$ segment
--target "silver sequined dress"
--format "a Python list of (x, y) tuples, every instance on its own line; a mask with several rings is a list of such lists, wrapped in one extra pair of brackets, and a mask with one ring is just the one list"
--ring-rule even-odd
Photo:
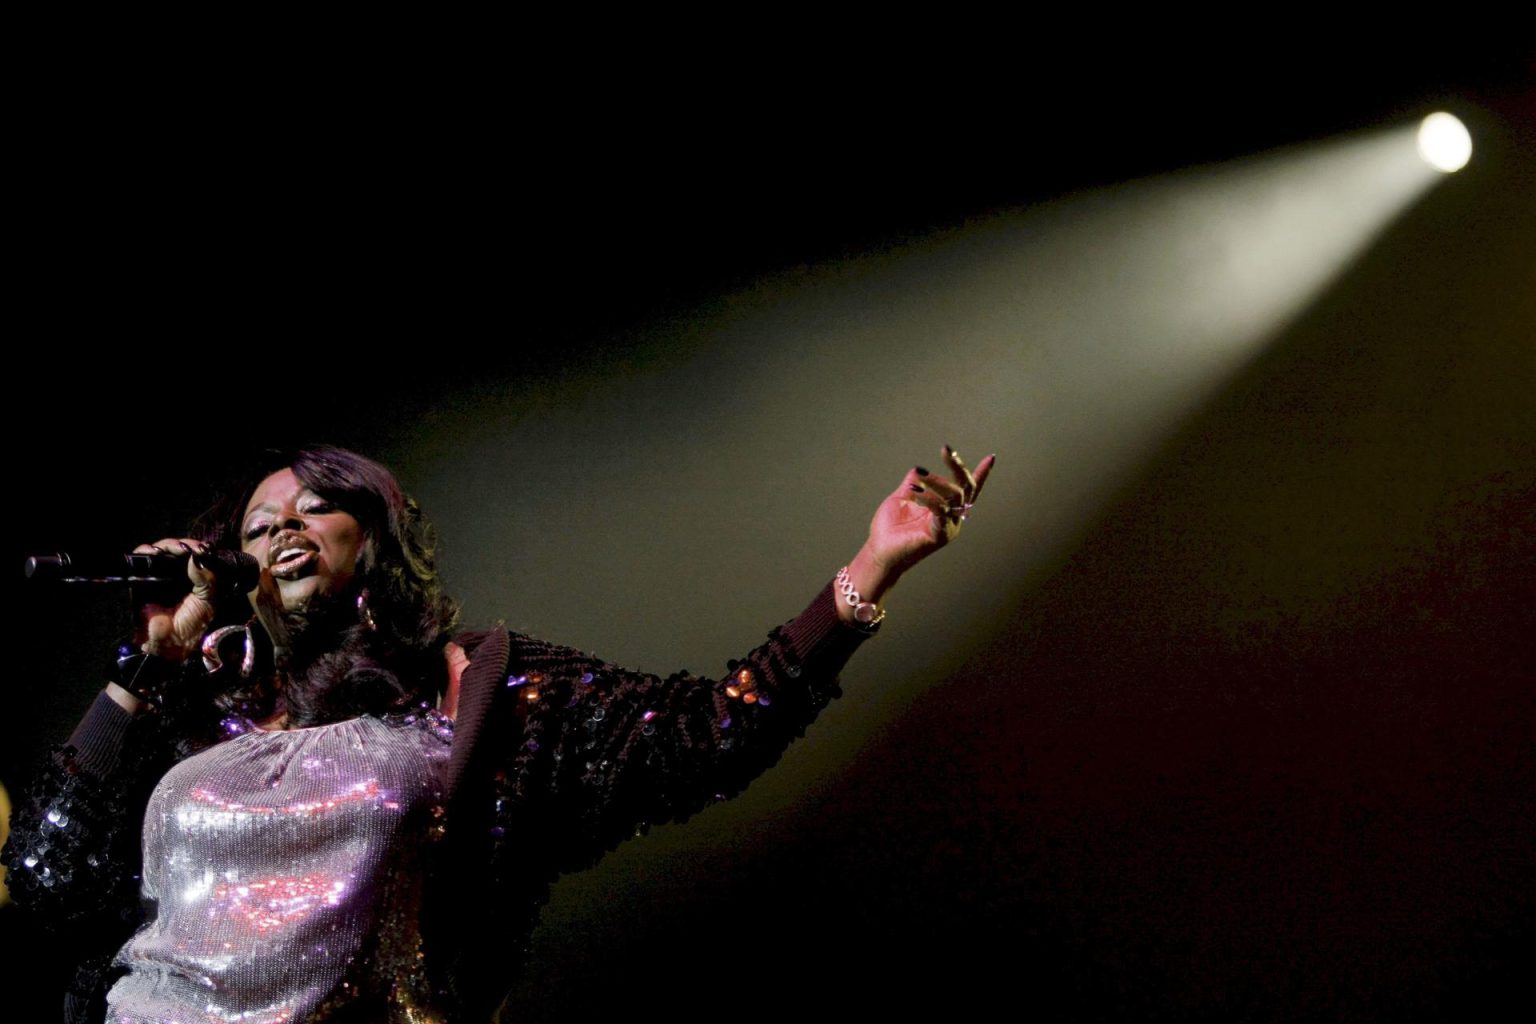
[(152, 917), (120, 951), (117, 962), (130, 970), (108, 994), (109, 1021), (267, 1024), (324, 1019), (340, 1009), (347, 1020), (418, 1020), (432, 1017), (419, 954), (420, 862), (443, 814), (444, 778), (452, 736), (452, 724), (434, 711), (359, 718), (306, 729), (245, 733), (178, 764), (161, 780), (150, 801), (144, 826), (144, 894), (155, 906)]

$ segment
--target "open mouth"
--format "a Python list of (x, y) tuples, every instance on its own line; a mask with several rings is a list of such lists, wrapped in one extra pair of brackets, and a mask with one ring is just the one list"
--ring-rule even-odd
[(279, 579), (290, 579), (303, 573), (319, 559), (319, 553), (311, 548), (303, 548), (295, 547), (283, 548), (272, 561), (272, 575)]

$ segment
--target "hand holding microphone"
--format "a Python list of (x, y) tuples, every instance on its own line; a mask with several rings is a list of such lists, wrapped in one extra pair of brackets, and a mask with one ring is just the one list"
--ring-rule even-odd
[[(140, 597), (151, 596), (141, 605), (136, 639), (144, 652), (172, 662), (183, 662), (196, 651), (201, 637), (214, 620), (216, 591), (245, 592), (255, 589), (261, 573), (257, 560), (244, 552), (213, 549), (202, 541), (190, 538), (166, 538), (151, 544), (138, 545), (131, 553), (106, 555), (58, 553), (27, 558), (25, 574), (32, 581), (142, 587)], [(178, 602), (176, 592), (186, 593)]]
[(215, 618), (215, 595), (217, 580), (212, 550), (204, 542), (193, 539), (169, 538), (136, 547), (132, 554), (184, 560), (186, 578), (191, 582), (191, 591), (174, 608), (147, 602), (141, 610), (142, 650), (146, 653), (172, 662), (183, 662), (197, 650), (201, 638)]

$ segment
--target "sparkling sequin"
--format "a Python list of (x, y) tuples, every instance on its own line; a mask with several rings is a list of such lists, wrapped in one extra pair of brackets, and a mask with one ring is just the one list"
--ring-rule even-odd
[[(822, 649), (796, 650), (785, 629), (775, 629), (768, 641), (728, 667), (717, 683), (681, 672), (664, 679), (625, 671), (579, 652), (512, 634), (510, 658), (485, 683), (518, 690), (497, 696), (519, 711), (492, 720), (509, 724), (484, 768), (494, 777), (495, 812), (484, 836), (499, 903), (526, 908), (508, 917), (503, 939), (527, 934), (555, 868), (580, 867), (629, 834), (636, 820), (672, 820), (736, 793), (838, 693), (833, 664), (813, 659)], [(374, 1021), (418, 1020), (412, 997), (427, 990), (412, 980), (422, 961), (413, 944), (414, 915), (382, 910), (378, 927), (355, 953), (342, 957), (329, 933), (310, 943), (277, 938), (290, 918), (300, 928), (350, 912), (353, 890), (343, 887), (333, 906), (329, 896), (341, 875), (317, 873), (311, 863), (274, 864), (269, 872), (226, 877), (222, 869), (194, 879), (196, 861), (184, 843), (183, 855), (149, 867), (150, 878), (188, 877), (189, 901), (220, 899), (231, 930), (242, 918), (248, 931), (271, 919), (265, 943), (284, 957), (343, 976), (311, 1012), (295, 1012), (288, 991), (271, 996), (280, 1001), (228, 1013), (195, 1005), (166, 1017), (176, 1020), (225, 1021), (355, 1019)], [(177, 735), (146, 731), (146, 741), (125, 745), (122, 777), (104, 781), (79, 768), (68, 748), (58, 751), (26, 808), (19, 808), (8, 861), (10, 890), (34, 909), (79, 922), (125, 922), (140, 904), (136, 854), (145, 807), (121, 783), (161, 773), (160, 741)], [(203, 810), (235, 816), (256, 834), (272, 834), (281, 809), (294, 807), (293, 822), (324, 830), (355, 815), (382, 822), (414, 812), (408, 798), (392, 811), (377, 800), (388, 788), (381, 773), (379, 791), (332, 789), (323, 798), (294, 796), (287, 777), (274, 777), (242, 794), (209, 787), (218, 798), (243, 804), (235, 809), (210, 801)], [(551, 799), (581, 815), (583, 839), (561, 846), (566, 862), (529, 854), (530, 843), (514, 841)], [(490, 998), (497, 979), (454, 970), (455, 942), (482, 944), (488, 936), (463, 934), (438, 947), (433, 968), (456, 987), (442, 998)], [(379, 981), (386, 977), (401, 980), (402, 999), (380, 1004)], [(206, 955), (236, 958), (228, 969), (237, 979), (244, 951), (233, 942)], [(542, 673), (541, 699), (529, 705), (522, 696), (530, 678), (519, 673)], [(373, 897), (380, 907), (406, 907), (414, 897), (407, 891)], [(444, 817), (412, 836), (421, 847), (442, 832)], [(56, 805), (69, 811), (69, 825), (60, 828), (44, 816)], [(222, 722), (225, 739), (248, 727), (236, 715)], [(401, 952), (392, 968), (368, 965), (390, 950)], [(407, 727), (446, 741), (451, 734), (420, 723)], [(359, 742), (341, 753), (361, 758), (367, 748)], [(466, 887), (456, 878), (447, 880), (461, 899)], [(660, 716), (646, 722), (643, 711), (655, 707)], [(359, 877), (358, 887), (381, 885)]]
[(133, 937), (117, 958), (130, 972), (109, 992), (109, 1020), (284, 1022), (317, 1019), (333, 1004), (368, 1008), (367, 1019), (401, 1021), (432, 1002), (420, 966), (420, 860), (442, 820), (442, 784), (450, 747), (438, 734), (450, 724), (433, 710), (382, 718), (367, 717), (308, 729), (247, 733), (179, 764), (157, 786), (146, 815), (144, 895), (158, 904), (158, 914)]

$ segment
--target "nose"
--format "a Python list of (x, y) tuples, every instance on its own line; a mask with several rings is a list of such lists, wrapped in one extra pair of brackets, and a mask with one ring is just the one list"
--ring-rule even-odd
[(268, 529), (268, 536), (272, 537), (285, 530), (292, 530), (301, 531), (306, 529), (306, 523), (295, 510), (288, 509), (275, 516)]

